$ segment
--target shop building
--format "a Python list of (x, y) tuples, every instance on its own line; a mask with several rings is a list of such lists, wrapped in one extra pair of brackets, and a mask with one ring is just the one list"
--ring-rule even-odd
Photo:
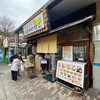
[(99, 60), (100, 55), (99, 50), (100, 52), (100, 6), (99, 8), (100, 2), (96, 2), (96, 18), (93, 23), (93, 29), (92, 40), (95, 46), (95, 53), (93, 65), (93, 88), (94, 88), (100, 91), (100, 85), (99, 87), (100, 81), (100, 77), (99, 79), (100, 71), (100, 58)]
[[(13, 54), (14, 56), (16, 44), (15, 43), (15, 39), (13, 38), (6, 37), (5, 39), (1, 41), (0, 48), (0, 61), (3, 61), (8, 64), (9, 63), (9, 59)], [(26, 43), (19, 43), (18, 45), (19, 51), (24, 53), (21, 54), (25, 57), (27, 54), (29, 46), (28, 47)], [(20, 39), (19, 39), (19, 42), (23, 41)], [(24, 51), (25, 52), (23, 52), (23, 51)]]
[[(100, 2), (96, 2), (95, 0), (91, 1), (90, 0), (84, 1), (82, 2), (78, 0), (75, 3), (73, 0), (69, 1), (65, 0), (52, 0), (47, 3), (34, 14), (27, 20), (15, 31), (16, 39), (16, 43), (18, 43), (18, 36), (21, 30), (24, 34), (24, 38), (27, 39), (27, 43), (31, 43), (36, 49), (37, 47), (36, 51), (37, 53), (44, 56), (45, 58), (48, 54), (49, 56), (49, 62), (47, 70), (49, 69), (49, 72), (52, 73), (52, 80), (56, 79), (62, 84), (70, 86), (70, 84), (74, 86), (78, 86), (82, 88), (88, 88), (93, 86), (93, 87), (97, 89), (97, 86), (100, 82), (99, 78), (96, 77), (99, 76), (98, 68), (99, 64), (100, 63), (98, 59), (99, 51), (99, 42), (100, 38), (99, 31), (100, 16), (99, 14), (100, 10), (99, 6)], [(16, 52), (18, 52), (18, 47), (16, 47)], [(96, 51), (98, 52), (93, 52)]]

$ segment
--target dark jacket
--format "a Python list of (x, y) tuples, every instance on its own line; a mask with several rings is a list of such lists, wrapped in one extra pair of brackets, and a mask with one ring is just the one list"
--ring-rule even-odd
[[(14, 59), (18, 58), (18, 54), (14, 54), (16, 55), (11, 56), (9, 60), (10, 63), (13, 62)], [(22, 58), (21, 56), (21, 60), (24, 64), (24, 62)]]

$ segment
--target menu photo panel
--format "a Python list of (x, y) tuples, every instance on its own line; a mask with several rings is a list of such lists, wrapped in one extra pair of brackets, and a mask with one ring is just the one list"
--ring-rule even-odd
[(84, 66), (86, 65), (82, 64), (74, 63), (62, 61), (58, 61), (57, 66), (56, 77), (63, 80), (72, 84), (83, 88), (84, 86)]

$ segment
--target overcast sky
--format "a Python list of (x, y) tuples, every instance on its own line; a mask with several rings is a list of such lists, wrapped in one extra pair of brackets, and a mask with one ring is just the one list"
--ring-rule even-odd
[(0, 0), (0, 20), (3, 16), (7, 16), (12, 20), (14, 20), (16, 28), (18, 27), (32, 15), (38, 10), (48, 1), (50, 0)]

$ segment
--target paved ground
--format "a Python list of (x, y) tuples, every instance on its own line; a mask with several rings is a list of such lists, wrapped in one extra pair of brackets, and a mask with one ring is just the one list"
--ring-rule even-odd
[(97, 92), (99, 91), (94, 91), (93, 89), (89, 89), (87, 92), (86, 90), (84, 96), (78, 96), (71, 90), (61, 85), (56, 82), (55, 83), (51, 83), (44, 79), (43, 79), (41, 74), (39, 73), (37, 73), (37, 77), (33, 79), (29, 79), (27, 76), (26, 77), (22, 71), (21, 74), (22, 77), (19, 77), (18, 81), (17, 82), (13, 82), (11, 79), (10, 71), (10, 67), (6, 66), (8, 65), (2, 62), (0, 62), (0, 100), (100, 100), (100, 93)]

